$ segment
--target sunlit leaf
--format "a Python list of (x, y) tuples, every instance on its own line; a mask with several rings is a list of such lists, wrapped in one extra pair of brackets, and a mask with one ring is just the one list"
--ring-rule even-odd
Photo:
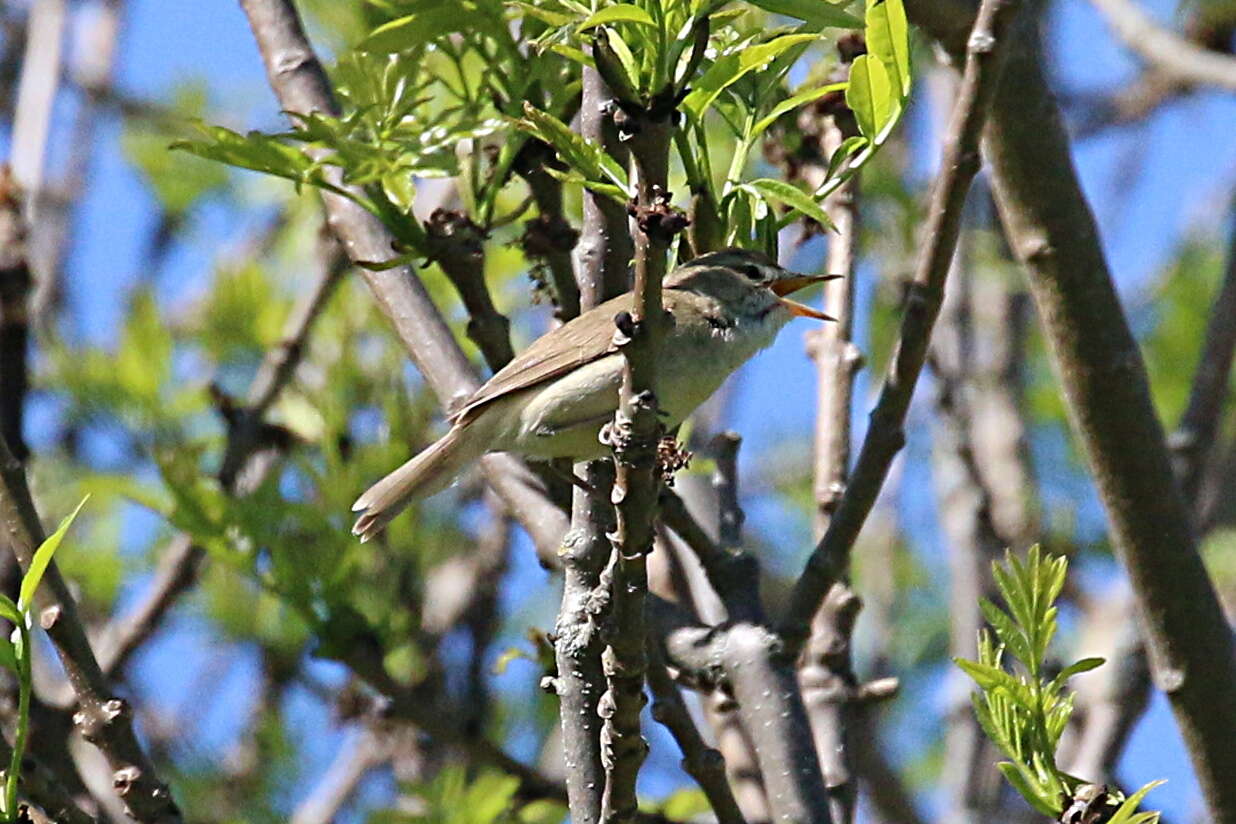
[(892, 90), (887, 72), (883, 64), (869, 55), (860, 55), (852, 63), (846, 95), (847, 103), (855, 115), (861, 134), (874, 142), (889, 119), (893, 105)]
[[(1134, 824), (1136, 811), (1141, 802), (1150, 791), (1167, 782), (1163, 780), (1156, 780), (1147, 784), (1134, 793), (1128, 796), (1109, 820), (1107, 824)], [(1152, 817), (1139, 819), (1148, 822), (1157, 821), (1160, 816), (1156, 813), (1149, 813)]]
[(1042, 797), (1038, 789), (1033, 786), (1016, 764), (1008, 762), (998, 762), (997, 767), (1006, 779), (1031, 806), (1041, 813), (1055, 819), (1062, 810), (1057, 799), (1055, 806)]
[(724, 90), (750, 72), (764, 69), (767, 65), (788, 49), (814, 41), (818, 36), (811, 34), (787, 34), (756, 46), (748, 46), (718, 58), (706, 72), (692, 83), (692, 92), (683, 100), (682, 109), (698, 120)]
[(21, 582), (17, 605), (20, 610), (28, 609), (33, 602), (34, 596), (47, 568), (51, 562), (54, 554), (60, 546), (69, 528), (89, 497), (87, 496), (81, 500), (75, 509), (61, 521), (58, 527), (36, 550)]
[(554, 147), (561, 159), (589, 181), (609, 182), (626, 192), (628, 185), (626, 173), (614, 158), (597, 145), (587, 140), (556, 118), (525, 103), (523, 119), (513, 122), (516, 127), (531, 134)]
[(842, 28), (861, 28), (863, 24), (861, 20), (826, 0), (751, 0), (752, 4), (766, 11), (797, 18), (817, 28), (833, 27)]
[(440, 8), (428, 9), (390, 21), (376, 28), (355, 47), (360, 51), (381, 54), (395, 53), (430, 42), (444, 35), (460, 31), (468, 25), (468, 16), (452, 4), (447, 4)]
[(844, 91), (847, 86), (847, 82), (837, 82), (800, 92), (782, 101), (773, 108), (768, 115), (756, 122), (751, 133), (752, 139), (760, 135), (783, 115), (806, 104), (814, 101), (832, 92)]
[(590, 16), (579, 24), (578, 29), (584, 31), (602, 25), (623, 22), (651, 26), (655, 26), (655, 21), (643, 8), (630, 4), (619, 4), (605, 7)]
[(908, 25), (902, 0), (867, 0), (865, 36), (868, 54), (879, 60), (884, 66), (890, 79), (894, 94), (901, 98), (909, 93), (911, 79), (908, 37)]
[(741, 185), (758, 192), (763, 198), (789, 207), (795, 211), (816, 221), (827, 228), (834, 228), (833, 224), (821, 206), (811, 196), (792, 184), (780, 180), (770, 179), (757, 179)]
[(22, 622), (21, 609), (6, 595), (0, 592), (0, 618), (7, 620), (14, 624), (18, 624)]

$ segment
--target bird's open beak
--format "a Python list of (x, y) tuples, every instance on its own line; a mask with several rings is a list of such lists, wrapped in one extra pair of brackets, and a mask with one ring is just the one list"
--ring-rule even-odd
[(811, 285), (842, 277), (838, 275), (797, 275), (792, 277), (779, 279), (768, 286), (792, 315), (830, 321), (834, 322), (835, 318), (813, 308), (789, 299), (785, 296)]

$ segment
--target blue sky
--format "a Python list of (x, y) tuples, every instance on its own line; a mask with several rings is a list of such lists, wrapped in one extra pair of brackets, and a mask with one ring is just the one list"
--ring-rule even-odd
[[(1212, 231), (1226, 219), (1227, 199), (1236, 178), (1236, 102), (1215, 94), (1202, 94), (1175, 104), (1140, 127), (1089, 140), (1076, 148), (1075, 155), (1087, 193), (1091, 197), (1116, 279), (1128, 304), (1141, 308), (1144, 286), (1189, 232)], [(282, 125), (244, 18), (237, 3), (178, 0), (132, 0), (127, 6), (118, 73), (118, 86), (132, 95), (161, 99), (188, 79), (206, 84), (214, 108), (228, 111), (232, 126), (277, 129)], [(119, 152), (119, 123), (108, 118), (98, 132), (88, 193), (78, 212), (68, 282), (71, 334), (87, 341), (112, 342), (130, 286), (142, 275), (138, 267), (155, 218), (153, 198)], [(732, 425), (747, 436), (748, 456), (787, 437), (809, 440), (815, 388), (798, 329), (783, 334), (776, 345), (745, 370), (734, 404)], [(1136, 67), (1113, 42), (1091, 7), (1082, 0), (1068, 0), (1053, 7), (1050, 34), (1058, 86), (1071, 92), (1104, 90), (1129, 78)], [(1138, 730), (1124, 766), (1126, 779), (1136, 784), (1162, 776), (1172, 781), (1153, 796), (1177, 820), (1187, 820), (1196, 809), (1196, 791), (1165, 703), (1159, 697)], [(162, 297), (173, 304), (188, 301), (211, 273), (211, 263), (252, 218), (209, 204), (195, 213), (189, 239), (175, 248), (160, 281)], [(183, 620), (140, 659), (141, 672), (158, 684), (158, 699), (173, 705), (193, 697), (192, 672), (216, 654), (199, 628)], [(918, 494), (903, 501), (909, 523), (923, 525), (916, 537), (928, 558), (939, 559), (941, 550), (931, 517), (931, 496)], [(216, 683), (230, 709), (245, 701), (254, 663), (242, 655)], [(308, 782), (323, 768), (334, 744), (330, 737), (309, 734), (305, 777)], [(234, 719), (244, 716), (230, 710), (206, 725), (212, 743), (223, 746), (235, 735)], [(922, 458), (930, 447), (920, 426), (908, 449), (911, 476), (927, 484)], [(329, 723), (320, 708), (306, 696), (290, 708), (309, 731)], [(756, 502), (751, 509), (751, 529), (785, 524), (782, 510)], [(543, 585), (542, 575), (531, 562), (518, 564), (512, 582), (522, 590)], [(663, 787), (676, 757), (662, 757), (646, 788)], [(1101, 513), (1089, 492), (1083, 528), (1102, 529)], [(939, 147), (927, 143), (917, 148), (919, 166), (929, 172)], [(783, 536), (806, 547), (807, 525), (801, 524)], [(1172, 10), (1167, 0), (1154, 0), (1152, 10), (1166, 20)], [(32, 441), (49, 434), (32, 420)], [(173, 654), (183, 665), (164, 666)], [(532, 678), (516, 669), (511, 678)], [(338, 675), (324, 666), (323, 677)], [(241, 186), (258, 185), (246, 177)]]

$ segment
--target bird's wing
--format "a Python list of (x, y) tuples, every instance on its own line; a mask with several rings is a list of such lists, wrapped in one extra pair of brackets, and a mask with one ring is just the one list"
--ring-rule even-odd
[(632, 297), (629, 293), (605, 302), (537, 339), (529, 347), (481, 386), (461, 409), (448, 419), (455, 425), (470, 422), (489, 404), (501, 398), (546, 382), (615, 351), (612, 341), (614, 330), (612, 319), (618, 312), (631, 309)]

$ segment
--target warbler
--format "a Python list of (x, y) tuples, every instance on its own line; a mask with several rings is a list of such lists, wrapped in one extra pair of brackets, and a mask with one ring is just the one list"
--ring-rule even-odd
[[(449, 420), (452, 426), (446, 434), (367, 490), (352, 506), (359, 515), (352, 531), (364, 541), (372, 537), (413, 500), (439, 492), (485, 453), (503, 450), (536, 459), (570, 458), (581, 461), (603, 456), (608, 451), (598, 438), (601, 427), (615, 416), (625, 360), (614, 343), (615, 317), (634, 310), (634, 294), (629, 292), (594, 307), (543, 336), (481, 386)], [(831, 320), (826, 314), (788, 299), (786, 295), (834, 276), (798, 274), (784, 269), (759, 252), (734, 248), (703, 255), (678, 266), (663, 279), (662, 303), (667, 316), (657, 361), (654, 394), (666, 426), (673, 428), (710, 397), (733, 371), (773, 341), (794, 315)]]

